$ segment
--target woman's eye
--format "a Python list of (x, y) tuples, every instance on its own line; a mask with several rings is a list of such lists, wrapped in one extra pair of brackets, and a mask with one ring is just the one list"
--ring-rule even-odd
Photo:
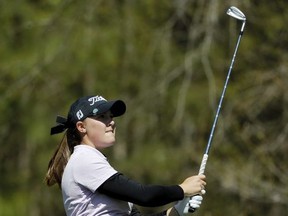
[(108, 113), (104, 113), (104, 114), (97, 115), (95, 119), (102, 121), (110, 119), (113, 119), (113, 114)]

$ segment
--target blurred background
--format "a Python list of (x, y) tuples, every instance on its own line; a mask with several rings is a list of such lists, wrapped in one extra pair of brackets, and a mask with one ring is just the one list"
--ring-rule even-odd
[(117, 119), (117, 145), (104, 151), (111, 163), (117, 170), (142, 183), (178, 184), (186, 177), (197, 173), (203, 155), (242, 22), (225, 15), (231, 5), (238, 7), (247, 17), (245, 31), (240, 45), (216, 130), (206, 170), (207, 182), (206, 193), (202, 206), (194, 215), (211, 216), (225, 215), (242, 216), (282, 216), (288, 214), (288, 169), (287, 156), (288, 114), (287, 110), (288, 54), (288, 2), (284, 0), (233, 0), (229, 1), (211, 0), (80, 0), (0, 0), (0, 7), (0, 99), (0, 134), (1, 138), (0, 157), (0, 216), (56, 216), (65, 215), (62, 202), (61, 192), (57, 186), (49, 188), (43, 182), (48, 163), (63, 135), (50, 136), (50, 128), (55, 125), (56, 115), (66, 115), (71, 103), (81, 96), (99, 94), (108, 99), (123, 99), (127, 106), (127, 114)]

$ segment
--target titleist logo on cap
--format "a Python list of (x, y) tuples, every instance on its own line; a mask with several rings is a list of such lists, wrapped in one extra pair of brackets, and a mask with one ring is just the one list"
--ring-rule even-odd
[(88, 99), (88, 101), (92, 103), (90, 103), (91, 106), (95, 104), (94, 103), (98, 102), (99, 101), (104, 101), (102, 100), (107, 101), (106, 99), (101, 96), (95, 96)]

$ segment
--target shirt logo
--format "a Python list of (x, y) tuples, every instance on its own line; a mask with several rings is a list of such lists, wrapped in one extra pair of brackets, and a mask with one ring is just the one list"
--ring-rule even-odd
[(87, 100), (90, 102), (91, 102), (90, 105), (91, 106), (95, 104), (95, 103), (99, 101), (104, 101), (102, 100), (107, 101), (106, 99), (101, 96), (94, 96), (96, 97), (92, 97)]

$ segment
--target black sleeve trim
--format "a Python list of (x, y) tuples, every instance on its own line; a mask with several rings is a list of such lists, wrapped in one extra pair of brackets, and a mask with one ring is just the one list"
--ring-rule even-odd
[(119, 173), (117, 173), (104, 182), (97, 190), (98, 192), (103, 193), (114, 198), (122, 200), (133, 203), (139, 205), (149, 207), (153, 207), (160, 206), (176, 201), (180, 200), (184, 198), (184, 193), (182, 189), (179, 185), (168, 186), (154, 185), (144, 185), (134, 181), (130, 179)]

